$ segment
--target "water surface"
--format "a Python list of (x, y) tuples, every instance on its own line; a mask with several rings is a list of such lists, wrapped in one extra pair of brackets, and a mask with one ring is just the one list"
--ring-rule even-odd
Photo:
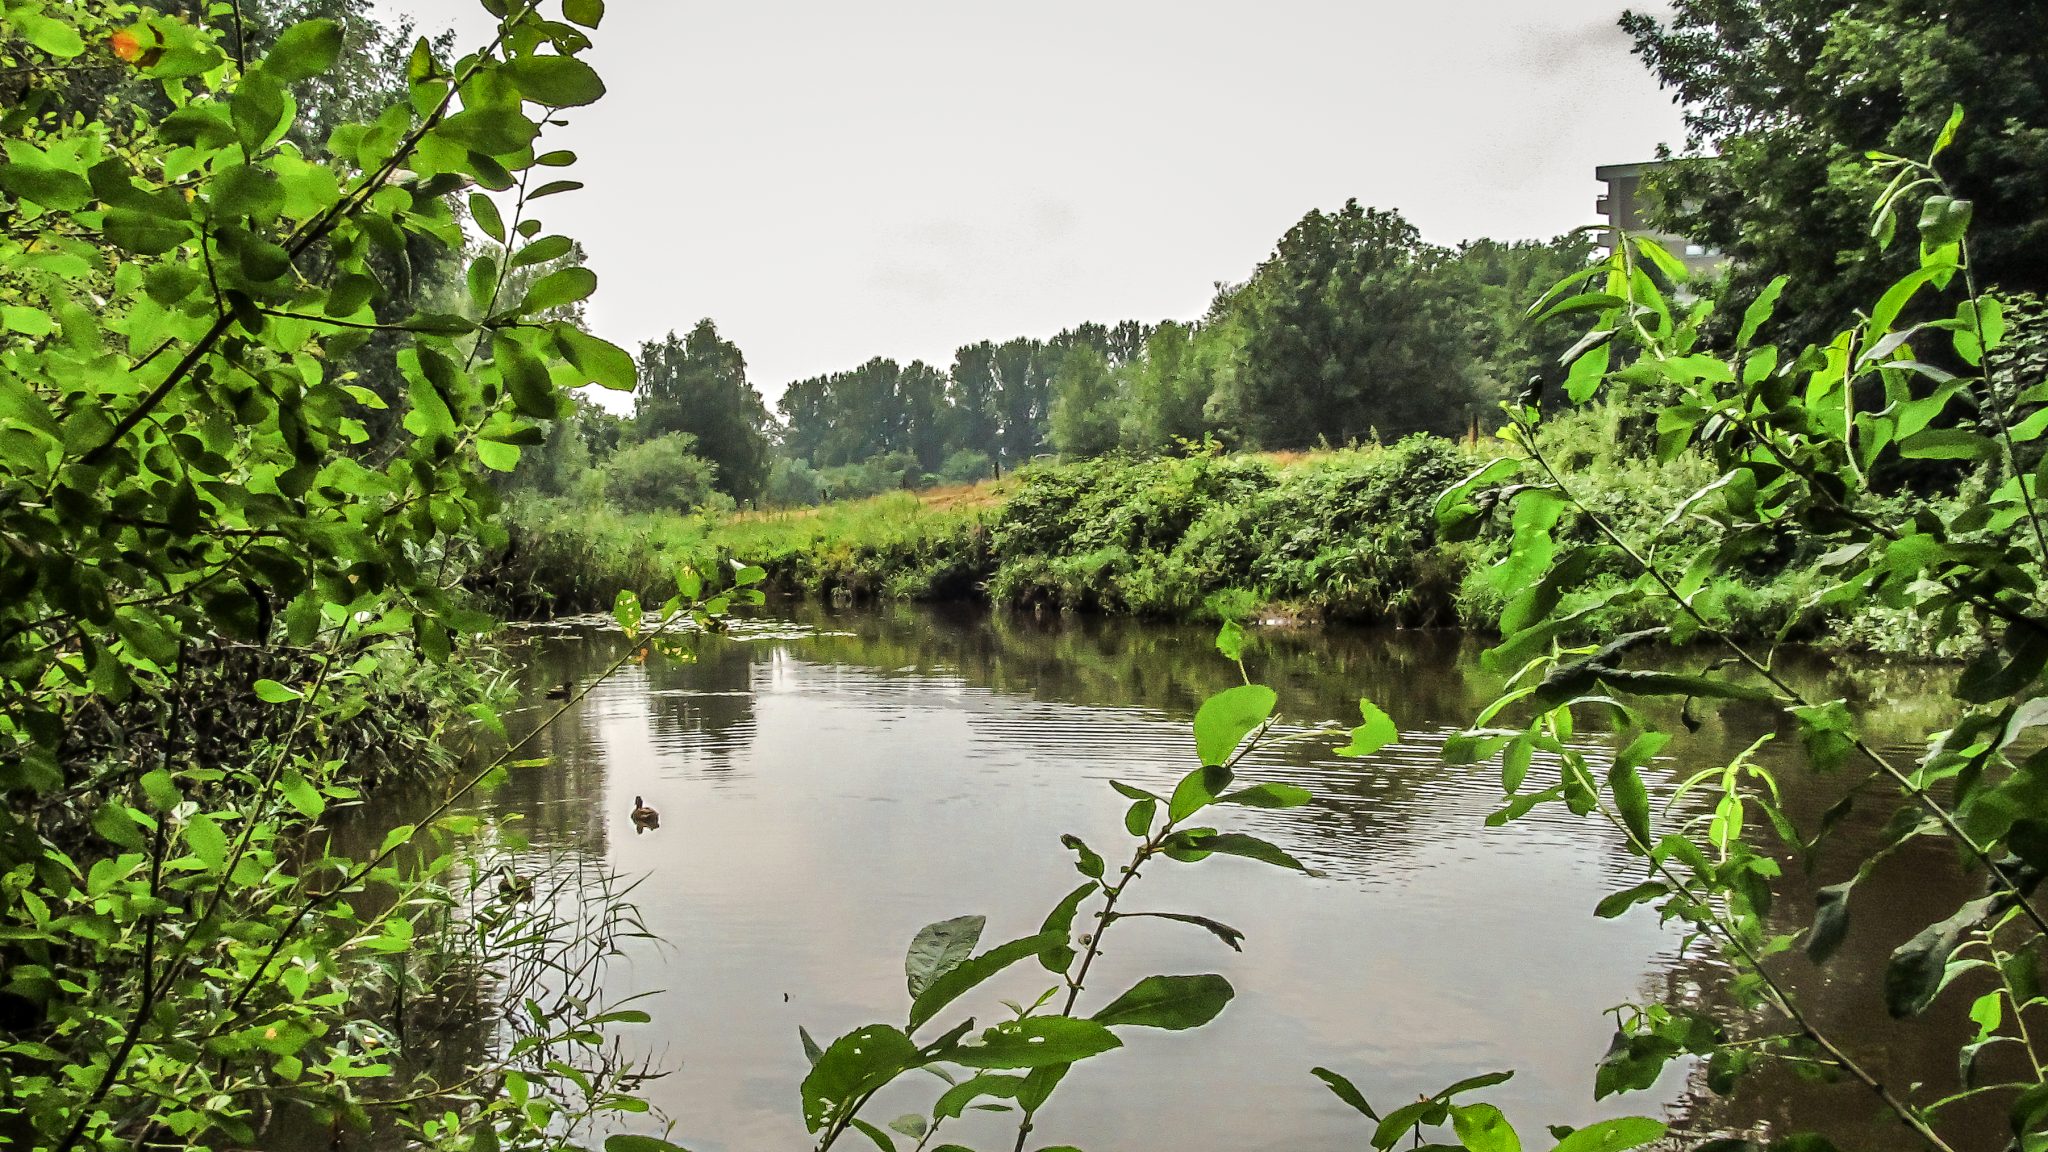
[[(806, 1147), (796, 1088), (807, 1068), (797, 1026), (824, 1040), (868, 1021), (900, 1023), (907, 1006), (902, 951), (921, 924), (974, 912), (989, 916), (986, 943), (1028, 934), (1078, 879), (1058, 837), (1073, 832), (1114, 860), (1129, 851), (1111, 778), (1162, 791), (1192, 762), (1191, 711), (1238, 674), (1213, 652), (1213, 629), (900, 609), (841, 613), (791, 607), (791, 620), (697, 643), (698, 662), (627, 664), (541, 738), (554, 766), (518, 772), (490, 805), (523, 816), (536, 853), (645, 878), (633, 897), (655, 942), (636, 942), (606, 981), (614, 997), (648, 990), (655, 1024), (628, 1032), (628, 1043), (676, 1071), (649, 1088), (694, 1152)], [(1612, 922), (1591, 915), (1602, 895), (1640, 880), (1641, 867), (1603, 826), (1549, 811), (1501, 830), (1483, 826), (1500, 793), (1497, 773), (1444, 767), (1439, 745), (1491, 696), (1473, 646), (1439, 634), (1266, 634), (1247, 661), (1293, 721), (1356, 723), (1356, 698), (1368, 695), (1400, 722), (1401, 741), (1368, 760), (1343, 760), (1314, 747), (1262, 760), (1240, 776), (1307, 786), (1318, 799), (1299, 812), (1232, 811), (1223, 821), (1276, 842), (1320, 873), (1313, 878), (1234, 858), (1150, 866), (1125, 906), (1213, 915), (1247, 934), (1241, 956), (1201, 930), (1157, 920), (1117, 924), (1081, 1006), (1101, 1005), (1144, 974), (1223, 972), (1238, 991), (1223, 1017), (1194, 1033), (1128, 1032), (1127, 1047), (1080, 1066), (1041, 1117), (1031, 1147), (1254, 1150), (1361, 1147), (1370, 1130), (1308, 1074), (1328, 1064), (1390, 1107), (1473, 1073), (1513, 1068), (1515, 1078), (1486, 1095), (1540, 1141), (1540, 1126), (1648, 1111), (1691, 1133), (1756, 1123), (1849, 1123), (1876, 1148), (1897, 1143), (1856, 1090), (1764, 1076), (1730, 1101), (1709, 1101), (1676, 1065), (1652, 1091), (1595, 1103), (1592, 1074), (1614, 1031), (1610, 1010), (1628, 1001), (1714, 998), (1723, 973), (1643, 907)], [(1926, 673), (1885, 668), (1807, 673), (1909, 739), (1941, 716)], [(526, 648), (524, 678), (535, 706), (551, 684), (589, 681), (622, 650), (619, 635), (594, 628), (544, 633)], [(1858, 912), (1917, 928), (1955, 888), (1953, 859), (1936, 850), (1906, 857), (1899, 881)], [(1891, 942), (1859, 920), (1858, 946), (1839, 959), (1820, 1009), (1853, 1030)], [(1746, 745), (1770, 719), (1740, 706), (1718, 710), (1652, 784)], [(960, 1004), (992, 1022), (997, 997), (1033, 999), (1053, 981), (1028, 964)], [(968, 1146), (1009, 1148), (1013, 1121), (973, 1114), (946, 1134)], [(938, 1084), (922, 1078), (876, 1102), (875, 1120), (928, 1108)], [(1953, 1057), (1904, 1044), (1893, 1055), (1902, 1073), (1925, 1077)], [(628, 816), (636, 795), (661, 811), (660, 828), (638, 834)], [(1828, 798), (1794, 791), (1787, 805), (1811, 819)]]

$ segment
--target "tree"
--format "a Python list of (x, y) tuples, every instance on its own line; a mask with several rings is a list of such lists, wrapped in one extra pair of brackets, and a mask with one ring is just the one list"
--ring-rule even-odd
[(672, 331), (663, 340), (643, 343), (639, 358), (641, 382), (635, 396), (635, 423), (637, 436), (645, 440), (680, 431), (695, 437), (697, 453), (717, 466), (719, 488), (740, 501), (758, 498), (769, 464), (768, 416), (762, 397), (747, 383), (744, 357), (735, 345), (720, 337), (713, 321), (706, 318), (681, 339)]
[(1785, 311), (1797, 336), (1829, 331), (1912, 267), (1911, 252), (1881, 252), (1871, 236), (1869, 207), (1882, 187), (1863, 160), (1868, 151), (1924, 156), (1958, 103), (1969, 118), (1941, 165), (1956, 194), (1974, 203), (1973, 243), (1979, 277), (2012, 292), (2048, 289), (2048, 267), (2039, 260), (2048, 224), (2048, 5), (2003, 0), (1678, 0), (1668, 19), (1631, 11), (1622, 20), (1640, 55), (1685, 108), (1690, 156), (1653, 180), (1660, 223), (1735, 257), (1733, 296), (1747, 298), (1778, 272), (1793, 277)]
[(1480, 414), (1491, 415), (1499, 401), (1512, 397), (1534, 377), (1549, 385), (1540, 394), (1555, 397), (1566, 370), (1560, 361), (1582, 335), (1566, 316), (1539, 323), (1529, 317), (1526, 305), (1540, 297), (1553, 285), (1586, 268), (1593, 255), (1593, 243), (1580, 233), (1545, 241), (1501, 242), (1482, 238), (1460, 246), (1447, 269), (1448, 286), (1461, 306), (1473, 355)]
[(1228, 387), (1243, 340), (1242, 327), (1226, 314), (1197, 325), (1163, 322), (1147, 337), (1142, 358), (1130, 367), (1119, 441), (1124, 447), (1139, 451), (1161, 451), (1180, 441), (1197, 441), (1218, 428), (1208, 413), (1211, 399)]
[(948, 379), (948, 394), (953, 429), (948, 440), (962, 450), (980, 453), (993, 460), (1001, 450), (1001, 421), (997, 406), (998, 383), (994, 368), (995, 346), (988, 340), (958, 348)]
[(998, 426), (999, 457), (1006, 466), (1013, 468), (1045, 450), (1052, 373), (1057, 364), (1044, 341), (1020, 337), (994, 347), (990, 358), (995, 384), (994, 405)]
[(1108, 358), (1096, 348), (1082, 343), (1069, 349), (1061, 358), (1052, 383), (1053, 397), (1049, 423), (1051, 443), (1063, 456), (1082, 457), (1101, 455), (1117, 448), (1123, 404), (1121, 372), (1111, 367)]
[(1471, 356), (1455, 302), (1444, 290), (1444, 252), (1424, 244), (1415, 228), (1395, 212), (1362, 208), (1354, 199), (1334, 214), (1312, 211), (1287, 233), (1244, 291), (1248, 327), (1242, 368), (1224, 406), (1233, 422), (1262, 448), (1304, 448), (1320, 443), (1340, 444), (1375, 434), (1387, 440), (1416, 431), (1451, 433), (1463, 428), (1475, 399), (1469, 376)]

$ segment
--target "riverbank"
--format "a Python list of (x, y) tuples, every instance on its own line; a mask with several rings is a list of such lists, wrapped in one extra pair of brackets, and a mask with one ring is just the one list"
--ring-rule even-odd
[[(1002, 607), (1182, 620), (1259, 619), (1486, 630), (1512, 590), (1488, 573), (1505, 547), (1497, 535), (1462, 543), (1441, 538), (1434, 515), (1437, 496), (1491, 457), (1493, 446), (1418, 436), (1395, 445), (1281, 457), (1225, 454), (1143, 459), (1109, 458), (1033, 466), (1001, 481), (781, 511), (727, 515), (628, 514), (568, 501), (517, 500), (507, 512), (515, 541), (480, 589), (508, 613), (529, 618), (606, 608), (622, 588), (658, 598), (671, 594), (679, 567), (719, 568), (734, 560), (762, 566), (776, 592), (836, 601), (974, 601)], [(1629, 448), (1623, 414), (1596, 411), (1557, 422), (1547, 447), (1591, 508), (1633, 539), (1658, 538), (1660, 562), (1680, 572), (1714, 543), (1710, 525), (1665, 524), (1671, 509), (1714, 478), (1696, 459), (1663, 462)], [(1794, 551), (1709, 576), (1695, 600), (1737, 635), (1917, 657), (1952, 655), (1932, 628), (1881, 608), (1825, 613), (1808, 607), (1821, 585)], [(1650, 599), (1591, 623), (1602, 633), (1664, 622), (1663, 603)], [(1618, 565), (1594, 585), (1633, 578)], [(1560, 531), (1591, 534), (1590, 522)]]

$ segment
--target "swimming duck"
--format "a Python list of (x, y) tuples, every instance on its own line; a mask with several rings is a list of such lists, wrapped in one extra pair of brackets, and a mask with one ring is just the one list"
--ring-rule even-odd
[(657, 810), (646, 805), (643, 797), (636, 795), (634, 806), (631, 812), (631, 819), (637, 828), (644, 830), (658, 827), (660, 818)]
[(548, 700), (566, 700), (572, 695), (573, 683), (569, 681), (564, 682), (547, 690), (545, 695)]
[(499, 875), (498, 892), (502, 898), (523, 902), (531, 898), (533, 893), (533, 883), (531, 879), (519, 876), (507, 866), (501, 866), (498, 870)]

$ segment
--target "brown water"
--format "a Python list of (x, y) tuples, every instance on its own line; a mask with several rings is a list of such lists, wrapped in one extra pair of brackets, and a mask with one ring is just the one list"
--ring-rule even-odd
[[(535, 856), (645, 878), (634, 897), (650, 933), (606, 979), (612, 998), (647, 990), (655, 1024), (627, 1031), (627, 1046), (675, 1070), (649, 1089), (694, 1152), (807, 1147), (796, 1087), (807, 1069), (797, 1026), (821, 1039), (906, 1011), (902, 951), (921, 924), (973, 912), (989, 916), (986, 943), (1028, 934), (1077, 879), (1058, 836), (1075, 832), (1113, 859), (1126, 853), (1114, 778), (1161, 790), (1190, 764), (1192, 708), (1236, 677), (1210, 646), (1213, 629), (896, 610), (838, 613), (792, 607), (790, 620), (702, 643), (700, 662), (627, 664), (542, 737), (555, 766), (518, 772), (489, 805), (524, 817)], [(1727, 1102), (1708, 1099), (1676, 1064), (1652, 1091), (1595, 1103), (1592, 1073), (1614, 1030), (1607, 1012), (1623, 1002), (1674, 997), (1713, 1001), (1723, 972), (1641, 908), (1613, 922), (1591, 915), (1603, 894), (1640, 880), (1640, 867), (1605, 827), (1552, 810), (1500, 830), (1483, 827), (1500, 793), (1496, 773), (1442, 766), (1438, 746), (1491, 696), (1473, 646), (1435, 634), (1267, 634), (1247, 660), (1255, 677), (1278, 688), (1289, 720), (1355, 722), (1357, 696), (1371, 696), (1401, 724), (1401, 741), (1363, 762), (1310, 751), (1264, 761), (1241, 776), (1301, 783), (1318, 796), (1304, 811), (1231, 814), (1230, 824), (1274, 841), (1322, 873), (1314, 879), (1230, 857), (1148, 870), (1128, 906), (1214, 915), (1247, 933), (1241, 956), (1199, 930), (1156, 920), (1119, 924), (1082, 1008), (1151, 973), (1223, 972), (1238, 995), (1218, 1021), (1193, 1033), (1132, 1032), (1125, 1048), (1078, 1067), (1042, 1116), (1031, 1147), (1071, 1143), (1089, 1149), (1285, 1150), (1363, 1147), (1370, 1130), (1308, 1074), (1319, 1063), (1349, 1074), (1373, 1100), (1394, 1105), (1473, 1073), (1514, 1068), (1515, 1079), (1487, 1093), (1539, 1145), (1542, 1126), (1627, 1113), (1665, 1114), (1683, 1132), (1824, 1123), (1850, 1146), (1901, 1145), (1859, 1089), (1764, 1076)], [(1903, 858), (1860, 895), (1852, 944), (1824, 979), (1797, 955), (1784, 962), (1827, 1018), (1898, 1077), (1953, 1080), (1939, 1025), (1896, 1030), (1876, 1000), (1883, 955), (1958, 892), (1954, 859), (1933, 849)], [(1806, 671), (1817, 688), (1869, 709), (1880, 741), (1915, 741), (1943, 715), (1932, 672), (1878, 667)], [(547, 685), (591, 679), (619, 653), (621, 637), (592, 627), (537, 634), (523, 676), (535, 706)], [(1730, 756), (1766, 728), (1768, 716), (1739, 706), (1708, 715), (1661, 778)], [(1028, 964), (962, 1005), (992, 1009), (996, 996), (1034, 998), (1048, 978)], [(1010, 1147), (1004, 1117), (971, 1115), (946, 1135), (972, 1147)], [(876, 1120), (928, 1107), (938, 1082), (921, 1080), (876, 1102)], [(1787, 806), (1810, 821), (1840, 782), (1795, 784)], [(660, 828), (637, 835), (628, 815), (637, 794), (661, 812)], [(1874, 806), (1857, 821), (1874, 828), (1889, 811)]]

